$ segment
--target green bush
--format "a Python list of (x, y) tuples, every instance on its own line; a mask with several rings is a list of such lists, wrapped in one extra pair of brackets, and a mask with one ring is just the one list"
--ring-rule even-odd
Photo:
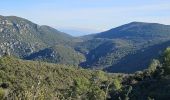
[(150, 65), (149, 64), (148, 72), (151, 73), (155, 72), (157, 69), (157, 68), (160, 64), (159, 60), (154, 59), (154, 61), (153, 59)]
[(119, 78), (114, 78), (113, 83), (115, 91), (116, 90), (120, 90), (122, 87), (122, 86), (121, 82)]
[(163, 56), (163, 65), (166, 76), (168, 74), (169, 76), (170, 72), (170, 48), (167, 48), (164, 53)]
[(2, 100), (4, 98), (5, 94), (5, 90), (1, 88), (0, 89), (0, 100)]

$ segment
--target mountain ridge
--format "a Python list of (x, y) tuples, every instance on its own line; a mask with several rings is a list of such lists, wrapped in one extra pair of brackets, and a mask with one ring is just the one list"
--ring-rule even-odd
[[(32, 22), (26, 19), (14, 16), (10, 16), (6, 17), (1, 15), (0, 20), (0, 55), (2, 55), (8, 50), (11, 54), (24, 59), (31, 58), (28, 60), (37, 60), (42, 61), (44, 59), (48, 62), (67, 64), (75, 65), (79, 65), (84, 68), (97, 69), (104, 70), (108, 68), (115, 72), (113, 66), (119, 63), (125, 63), (120, 59), (129, 58), (126, 56), (130, 56), (137, 53), (139, 51), (149, 47), (169, 41), (170, 41), (170, 26), (156, 23), (136, 22), (132, 22), (100, 33), (89, 35), (84, 36), (77, 38), (71, 36), (46, 25), (39, 25)], [(141, 68), (129, 69), (128, 68), (133, 68), (130, 66), (135, 66), (134, 62), (128, 62), (132, 64), (127, 64), (127, 69), (125, 68), (125, 72), (129, 71), (130, 72), (136, 71)], [(138, 66), (145, 69), (146, 63), (138, 62), (142, 66)], [(53, 53), (54, 51), (55, 56), (51, 58), (51, 52), (48, 52), (49, 48)], [(51, 49), (51, 47), (54, 47), (57, 46), (59, 47)], [(60, 46), (64, 49), (60, 51)], [(135, 61), (138, 61), (136, 59), (132, 59)], [(150, 55), (151, 58), (154, 55)], [(60, 57), (64, 60), (59, 59)], [(56, 57), (61, 56), (58, 58)]]
[[(1, 56), (7, 47), (11, 53), (12, 54), (22, 57), (30, 54), (31, 53), (43, 48), (51, 45), (51, 46), (56, 44), (57, 43), (66, 43), (64, 44), (70, 43), (73, 39), (73, 37), (64, 33), (62, 33), (53, 28), (52, 28), (48, 26), (41, 26), (30, 21), (26, 19), (14, 16), (10, 16), (6, 17), (2, 16), (0, 18), (0, 33), (1, 42), (0, 40), (1, 46), (1, 50), (2, 48), (4, 49), (0, 51)], [(21, 52), (18, 52), (19, 51)]]
[[(124, 57), (132, 55), (138, 51), (148, 47), (156, 45), (160, 43), (163, 43), (170, 40), (170, 26), (157, 23), (134, 22), (130, 23), (129, 23), (100, 33), (89, 35), (82, 37), (84, 40), (87, 43), (93, 40), (93, 41), (98, 39), (99, 40), (104, 40), (102, 43), (101, 41), (99, 46), (98, 43), (96, 43), (98, 46), (93, 48), (88, 50), (89, 49), (84, 48), (88, 54), (85, 55), (87, 59), (86, 62), (83, 62), (82, 66), (86, 68), (88, 66), (90, 66), (93, 70), (93, 68), (97, 68), (98, 70), (98, 67), (102, 69), (105, 68), (107, 69), (106, 66), (113, 66), (117, 64), (115, 63), (125, 63), (120, 61), (120, 59), (124, 58)], [(119, 46), (115, 47), (110, 45), (105, 45), (103, 44), (107, 41), (110, 41), (110, 43), (114, 41), (115, 44)], [(102, 46), (100, 45), (103, 45), (103, 50), (98, 50), (98, 47)], [(143, 67), (144, 69), (145, 64), (141, 62), (139, 62)], [(83, 48), (81, 45), (79, 49), (79, 50), (83, 50)], [(107, 52), (105, 52), (105, 51), (107, 48), (111, 50)], [(110, 67), (114, 73), (114, 67)], [(133, 67), (134, 65), (135, 67), (135, 63), (133, 65), (133, 62), (130, 62)], [(131, 66), (127, 66), (127, 69), (128, 71), (128, 68), (131, 68)], [(134, 61), (135, 62), (137, 60), (133, 59)], [(91, 64), (91, 61), (95, 61), (93, 62)], [(95, 60), (90, 60), (90, 59), (94, 59)], [(97, 55), (101, 55), (100, 57)], [(124, 70), (125, 72), (126, 70), (126, 69)]]

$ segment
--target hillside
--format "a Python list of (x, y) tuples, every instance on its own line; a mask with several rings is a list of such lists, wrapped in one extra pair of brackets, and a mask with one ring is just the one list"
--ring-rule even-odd
[[(74, 99), (89, 98), (95, 98), (92, 100), (103, 100), (105, 97), (105, 88), (100, 88), (101, 85), (108, 85), (107, 80), (109, 79), (111, 80), (117, 77), (119, 75), (116, 75), (112, 76), (101, 71), (93, 71), (77, 68), (75, 67), (56, 64), (45, 63), (30, 61), (24, 61), (13, 57), (7, 56), (3, 56), (5, 57), (0, 58), (0, 97), (1, 99), (6, 97), (6, 98), (10, 99), (15, 98), (15, 100), (21, 99), (28, 100), (34, 99), (39, 100), (47, 100), (51, 99), (58, 100), (58, 99), (67, 100), (70, 98)], [(92, 94), (88, 97), (88, 93)]]
[(79, 63), (84, 61), (85, 58), (84, 57), (82, 54), (76, 51), (72, 48), (68, 46), (59, 45), (55, 45), (55, 46), (47, 48), (44, 49), (37, 52), (33, 53), (30, 55), (24, 58), (24, 59), (31, 60), (45, 61), (48, 62), (62, 64), (73, 65), (78, 66)]
[[(150, 62), (150, 58), (152, 59), (157, 56), (154, 56), (154, 54), (150, 53), (154, 48), (151, 48), (157, 45), (164, 45), (164, 42), (167, 42), (166, 45), (168, 47), (170, 38), (170, 27), (169, 25), (165, 25), (154, 23), (135, 22), (131, 22), (133, 23), (126, 24), (112, 29), (107, 31), (82, 37), (81, 38), (85, 41), (81, 43), (76, 47), (82, 52), (86, 51), (86, 53), (84, 53), (86, 57), (86, 61), (81, 63), (80, 66), (85, 67), (83, 68), (101, 69), (105, 69), (106, 71), (117, 72), (133, 72), (147, 68), (148, 63)], [(161, 53), (162, 47), (157, 46), (156, 50)], [(150, 50), (146, 50), (143, 54), (142, 51), (148, 48), (150, 48)], [(144, 53), (148, 53), (147, 57), (145, 57)], [(141, 62), (142, 59), (145, 59), (145, 62)], [(91, 44), (95, 45), (96, 46), (91, 46)], [(91, 48), (86, 48), (88, 47), (93, 47)]]
[(140, 37), (148, 39), (151, 38), (151, 39), (153, 38), (157, 38), (155, 37), (161, 38), (161, 37), (165, 38), (165, 36), (169, 36), (170, 32), (170, 27), (169, 25), (165, 25), (156, 23), (152, 23), (138, 22), (132, 22), (127, 24), (126, 24), (109, 30), (98, 34), (94, 35), (95, 38), (111, 38), (109, 39), (116, 38), (125, 38), (127, 39), (138, 38), (136, 37), (140, 38)]
[[(124, 87), (123, 91), (121, 91), (119, 95), (115, 96), (114, 96), (113, 95), (113, 99), (117, 100), (114, 97), (117, 97), (117, 98), (120, 96), (127, 99), (134, 100), (169, 100), (170, 96), (169, 94), (170, 92), (170, 86), (169, 88), (170, 82), (170, 69), (169, 65), (170, 57), (170, 48), (167, 48), (162, 54), (162, 56), (158, 59), (160, 60), (153, 60), (148, 69), (143, 71), (144, 72), (137, 72), (133, 75), (128, 77), (127, 76), (125, 80), (123, 83), (125, 87)], [(123, 95), (125, 91), (127, 92), (125, 93), (127, 94)]]
[[(152, 59), (158, 59), (166, 48), (169, 47), (170, 47), (170, 41), (165, 41), (167, 42), (159, 43), (160, 44), (155, 44), (155, 45), (140, 49), (141, 50), (138, 50), (133, 54), (128, 55), (123, 58), (119, 60), (119, 62), (114, 65), (111, 66), (105, 69), (106, 70), (110, 72), (132, 72), (139, 71), (145, 69), (147, 69), (149, 64), (151, 63)], [(129, 66), (129, 68), (126, 67)]]
[[(25, 19), (14, 16), (0, 16), (0, 56), (4, 55), (5, 53), (9, 53), (14, 56), (24, 59), (29, 60), (44, 61), (52, 63), (64, 64), (71, 65), (80, 66), (84, 68), (95, 69), (100, 69), (105, 71), (114, 72), (123, 72), (130, 73), (141, 70), (146, 69), (151, 60), (159, 56), (158, 52), (160, 52), (164, 49), (169, 46), (170, 36), (170, 26), (156, 23), (134, 22), (117, 27), (104, 32), (99, 33), (85, 36), (76, 38), (69, 35), (65, 33), (60, 32), (57, 30), (48, 26), (44, 25), (41, 26), (34, 23)], [(149, 53), (153, 51), (156, 55)], [(140, 61), (143, 60), (143, 62)]]
[(77, 100), (132, 100), (169, 100), (170, 94), (169, 88), (170, 82), (170, 70), (169, 66), (170, 56), (170, 50), (168, 47), (159, 60), (153, 60), (148, 69), (132, 74), (111, 74), (105, 73), (101, 71), (92, 71), (63, 65), (46, 63), (30, 61), (26, 61), (18, 59), (13, 57), (7, 56), (3, 56), (0, 60), (0, 98), (3, 100), (9, 100), (13, 99), (18, 100), (18, 99), (31, 100), (33, 99), (38, 100), (66, 100), (70, 99)]
[(0, 51), (0, 55), (4, 55), (2, 54), (8, 50), (6, 49), (8, 49), (10, 53), (16, 56), (23, 57), (28, 55), (45, 47), (54, 46), (52, 45), (59, 44), (67, 44), (72, 42), (73, 37), (67, 34), (60, 32), (55, 29), (48, 26), (41, 26), (34, 23), (25, 19), (19, 17), (13, 16), (0, 16), (0, 47), (1, 47)]

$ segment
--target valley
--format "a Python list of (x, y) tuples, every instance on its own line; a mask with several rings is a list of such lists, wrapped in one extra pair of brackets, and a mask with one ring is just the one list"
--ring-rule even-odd
[[(117, 27), (104, 32), (78, 37), (74, 37), (62, 32), (48, 26), (41, 26), (34, 23), (25, 19), (13, 16), (6, 17), (2, 16), (0, 18), (1, 26), (0, 24), (1, 34), (1, 42), (1, 47), (0, 51), (1, 56), (8, 50), (11, 54), (20, 58), (28, 60), (44, 61), (52, 63), (56, 63), (72, 65), (79, 66), (84, 68), (93, 69), (98, 69), (111, 72), (118, 72), (116, 73), (123, 72), (130, 73), (141, 70), (146, 69), (148, 64), (150, 63), (152, 59), (159, 57), (160, 52), (163, 52), (164, 49), (169, 46), (170, 36), (170, 25), (165, 25), (154, 23), (134, 22)], [(158, 46), (156, 49), (155, 54), (150, 53), (155, 46), (160, 45), (165, 45), (163, 48)], [(147, 57), (144, 57), (145, 53), (148, 53)], [(142, 59), (145, 59), (145, 61), (141, 62)], [(157, 54), (157, 56), (154, 55)]]
[(132, 22), (109, 30), (104, 32), (77, 37), (74, 37), (66, 33), (60, 32), (60, 31), (49, 26), (36, 24), (26, 19), (14, 16), (0, 16), (0, 90), (0, 100), (168, 100), (170, 97), (170, 67), (169, 69), (170, 61), (170, 26), (156, 23)]

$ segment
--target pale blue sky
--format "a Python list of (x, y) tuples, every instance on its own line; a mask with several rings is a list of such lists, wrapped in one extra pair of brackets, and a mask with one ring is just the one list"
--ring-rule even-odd
[(59, 29), (74, 30), (85, 30), (92, 33), (109, 29), (120, 25), (134, 21), (151, 22), (166, 24), (170, 24), (170, 0), (1, 0), (0, 7), (0, 15), (4, 15), (6, 16), (13, 15), (21, 17), (23, 17), (41, 25), (48, 25)]

